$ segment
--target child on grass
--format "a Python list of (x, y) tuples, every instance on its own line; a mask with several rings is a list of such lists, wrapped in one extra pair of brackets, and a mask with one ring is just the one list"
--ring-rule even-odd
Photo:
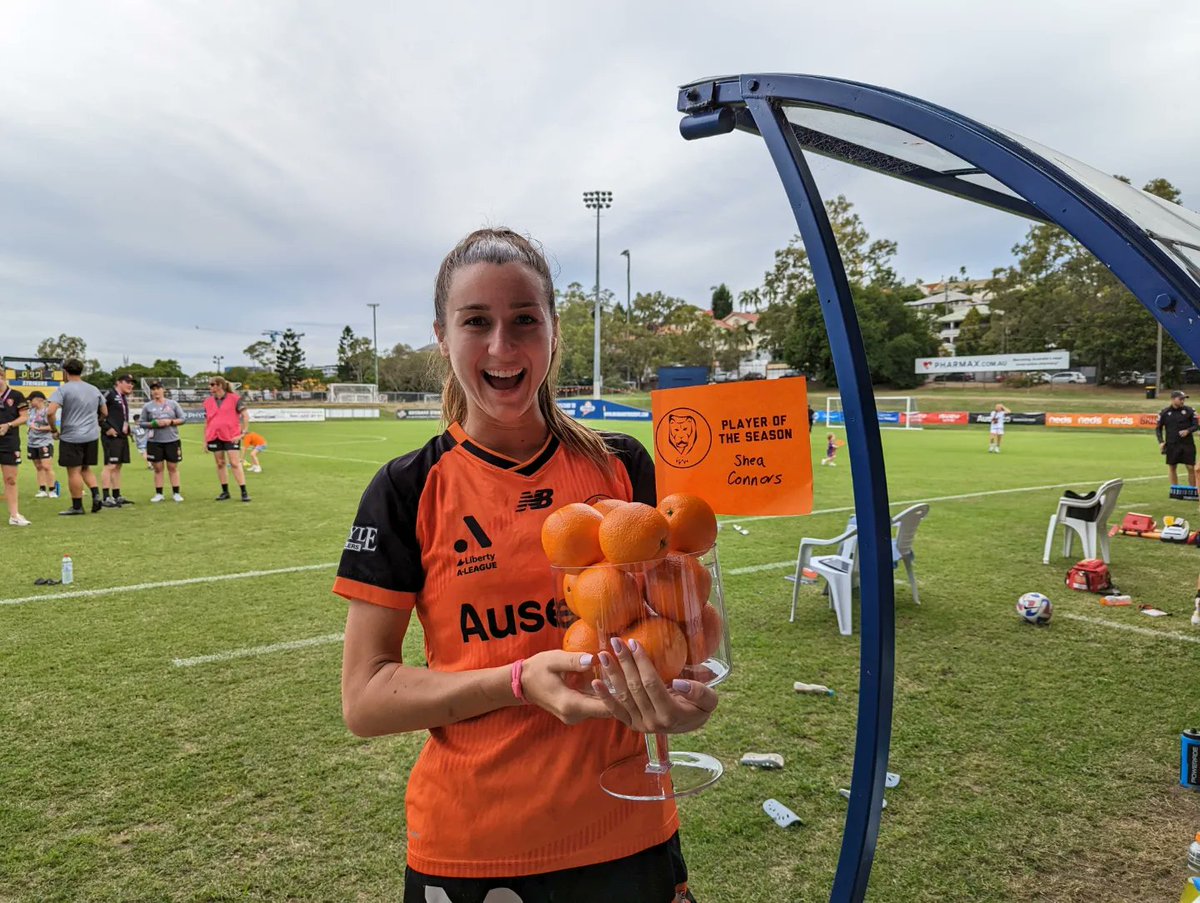
[(838, 446), (833, 433), (827, 434), (827, 444), (825, 458), (820, 462), (822, 466), (827, 465), (832, 466), (836, 466), (835, 458)]

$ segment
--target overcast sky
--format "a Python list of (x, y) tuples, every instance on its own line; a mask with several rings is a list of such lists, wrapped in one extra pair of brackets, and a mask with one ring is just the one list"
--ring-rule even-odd
[[(634, 292), (660, 290), (707, 307), (710, 286), (724, 281), (736, 292), (756, 286), (796, 227), (761, 140), (741, 133), (688, 144), (677, 135), (676, 87), (701, 76), (776, 71), (832, 75), (892, 87), (1022, 134), (1140, 184), (1162, 175), (1182, 190), (1184, 205), (1200, 210), (1200, 4), (1171, 1), (1133, 4), (1012, 0), (1004, 5), (956, 2), (632, 2), (584, 3), (228, 2), (3, 0), (0, 17), (0, 354), (32, 354), (41, 339), (64, 332), (81, 336), (104, 367), (174, 356), (192, 373), (223, 354), (225, 365), (246, 363), (241, 351), (266, 330), (298, 329), (311, 366), (333, 362), (341, 326), (371, 335), (370, 302), (379, 302), (379, 347), (430, 341), (431, 287), (441, 256), (465, 233), (483, 224), (506, 224), (541, 239), (558, 268), (558, 283), (594, 283), (595, 219), (581, 202), (583, 190), (611, 189), (615, 202), (601, 221), (602, 284), (625, 297), (625, 248), (630, 249)], [(898, 240), (900, 275), (933, 281), (964, 266), (976, 277), (1004, 264), (1029, 225), (1023, 220), (828, 162), (816, 162), (821, 190), (850, 196), (872, 236)]]

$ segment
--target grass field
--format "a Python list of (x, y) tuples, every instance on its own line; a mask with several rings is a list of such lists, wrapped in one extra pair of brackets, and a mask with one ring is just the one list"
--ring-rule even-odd
[[(6, 564), (0, 602), (0, 901), (398, 900), (404, 859), (404, 784), (422, 736), (355, 739), (340, 721), (339, 672), (344, 603), (329, 593), (335, 562), (362, 489), (380, 464), (432, 436), (436, 425), (382, 421), (269, 426), (263, 475), (250, 475), (254, 503), (213, 503), (215, 476), (194, 427), (185, 429), (184, 504), (149, 505), (150, 472), (128, 466), (124, 491), (138, 506), (81, 518), (58, 518), (63, 500), (33, 500), (33, 467), (22, 465), (22, 509), (35, 525), (3, 532)], [(1061, 588), (1067, 559), (1040, 564), (1045, 525), (1059, 494), (1056, 487), (1088, 488), (1111, 476), (1127, 478), (1120, 508), (1196, 517), (1195, 506), (1167, 500), (1165, 475), (1150, 436), (1011, 428), (1001, 455), (986, 455), (986, 431), (976, 428), (885, 433), (890, 492), (896, 503), (935, 498), (917, 539), (920, 609), (897, 584), (897, 687), (891, 769), (903, 775), (884, 814), (869, 899), (895, 901), (1153, 901), (1178, 899), (1187, 844), (1200, 825), (1200, 798), (1178, 786), (1179, 730), (1197, 721), (1194, 688), (1200, 634), (1187, 623), (1199, 555), (1191, 548), (1126, 538), (1113, 539), (1113, 575), (1123, 590), (1174, 615), (1155, 620)], [(827, 899), (840, 844), (857, 708), (858, 636), (843, 638), (816, 588), (805, 587), (796, 624), (786, 622), (791, 588), (783, 579), (801, 536), (832, 536), (843, 528), (851, 501), (848, 457), (835, 469), (815, 467), (815, 514), (809, 518), (738, 520), (750, 535), (723, 529), (721, 539), (735, 668), (710, 725), (674, 745), (717, 755), (728, 769), (714, 789), (681, 803), (684, 848), (701, 903)], [(1056, 602), (1053, 625), (1039, 630), (1017, 622), (1012, 602), (1024, 590), (1042, 590)], [(760, 811), (768, 796), (790, 805), (805, 823), (783, 832)], [(749, 750), (784, 754), (785, 770), (759, 773), (735, 764)], [(38, 577), (56, 577), (64, 551), (76, 562), (73, 593), (32, 585)], [(793, 680), (825, 683), (838, 691), (833, 700), (794, 695)], [(420, 658), (419, 629), (412, 630), (408, 655)], [(649, 427), (629, 427), (648, 445)]]

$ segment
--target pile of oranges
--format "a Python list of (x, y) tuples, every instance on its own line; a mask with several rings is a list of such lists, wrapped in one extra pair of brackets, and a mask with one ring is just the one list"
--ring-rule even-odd
[(607, 498), (592, 505), (576, 502), (557, 509), (545, 521), (541, 535), (543, 547), (552, 565), (564, 569), (562, 591), (566, 604), (577, 618), (566, 631), (562, 647), (567, 651), (596, 654), (609, 636), (635, 641), (647, 651), (664, 683), (680, 675), (687, 666), (702, 663), (716, 652), (724, 631), (719, 613), (708, 602), (713, 577), (695, 556), (708, 550), (716, 542), (717, 524), (713, 510), (701, 497), (679, 493), (664, 498), (657, 507)]

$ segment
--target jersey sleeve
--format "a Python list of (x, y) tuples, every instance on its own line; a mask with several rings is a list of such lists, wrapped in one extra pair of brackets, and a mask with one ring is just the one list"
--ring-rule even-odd
[(357, 599), (390, 608), (410, 610), (415, 606), (417, 594), (424, 586), (424, 574), (416, 531), (417, 511), (423, 479), (414, 479), (410, 468), (405, 468), (406, 457), (388, 464), (378, 472), (362, 496), (356, 516), (343, 549), (333, 592), (347, 599)]
[(632, 488), (632, 500), (653, 506), (657, 505), (657, 495), (654, 465), (650, 455), (636, 438), (624, 434), (610, 433), (604, 435), (605, 442), (621, 462), (629, 477)]

